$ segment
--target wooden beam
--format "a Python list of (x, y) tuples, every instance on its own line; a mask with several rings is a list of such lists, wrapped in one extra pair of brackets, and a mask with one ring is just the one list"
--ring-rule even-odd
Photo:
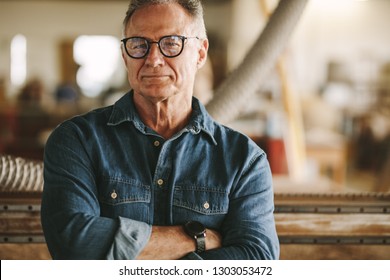
[[(276, 67), (281, 84), (282, 92), (282, 101), (286, 116), (286, 130), (284, 139), (286, 154), (290, 178), (296, 181), (304, 180), (306, 167), (306, 152), (302, 114), (300, 103), (300, 97), (296, 94), (293, 91), (288, 78), (285, 59), (282, 55), (277, 62)], [(260, 0), (260, 5), (263, 13), (266, 18), (269, 18), (272, 13), (267, 0)]]

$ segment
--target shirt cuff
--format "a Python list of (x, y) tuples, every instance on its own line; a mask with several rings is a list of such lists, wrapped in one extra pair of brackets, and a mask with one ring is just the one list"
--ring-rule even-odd
[(135, 259), (143, 249), (146, 245), (149, 240), (152, 230), (152, 226), (146, 223), (142, 222), (121, 217), (119, 217), (119, 227), (114, 239), (113, 243), (110, 248), (106, 256), (107, 260), (126, 260)]

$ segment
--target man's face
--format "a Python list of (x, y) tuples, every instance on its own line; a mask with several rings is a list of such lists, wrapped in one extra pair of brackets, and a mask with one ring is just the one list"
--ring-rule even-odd
[[(197, 69), (203, 65), (207, 56), (208, 40), (200, 38), (202, 40), (192, 39), (187, 39), (184, 44), (183, 52), (178, 56), (173, 58), (166, 58), (160, 51), (157, 44), (152, 44), (149, 53), (145, 58), (139, 59), (134, 59), (128, 56), (122, 48), (122, 54), (128, 73), (128, 80), (135, 93), (155, 102), (163, 101), (170, 97), (180, 93), (186, 96), (191, 96), (193, 91), (194, 80)], [(157, 5), (147, 6), (136, 11), (131, 18), (126, 28), (125, 33), (125, 37), (143, 37), (151, 41), (158, 41), (161, 37), (169, 35), (182, 35), (188, 37), (200, 36), (192, 19), (180, 5), (176, 4), (163, 5)]]

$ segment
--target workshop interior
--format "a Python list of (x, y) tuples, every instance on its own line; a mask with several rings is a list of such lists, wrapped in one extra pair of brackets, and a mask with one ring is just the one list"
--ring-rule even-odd
[[(280, 244), (280, 260), (312, 260), (390, 259), (390, 35), (390, 0), (203, 0), (207, 33), (210, 44), (207, 63), (197, 74), (194, 94), (217, 121), (247, 135), (266, 152), (273, 176), (276, 226)], [(122, 23), (129, 0), (84, 0), (76, 1), (54, 0), (1, 0), (0, 8), (0, 259), (50, 259), (40, 223), (40, 202), (43, 186), (43, 155), (46, 140), (57, 125), (74, 116), (114, 103), (129, 90), (126, 72), (121, 55)]]

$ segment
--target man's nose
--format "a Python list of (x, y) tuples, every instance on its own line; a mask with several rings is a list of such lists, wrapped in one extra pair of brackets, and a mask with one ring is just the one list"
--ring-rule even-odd
[(146, 61), (147, 65), (154, 67), (161, 65), (164, 63), (164, 57), (159, 48), (159, 46), (157, 42), (154, 42), (150, 44), (150, 47), (149, 52), (146, 57)]

